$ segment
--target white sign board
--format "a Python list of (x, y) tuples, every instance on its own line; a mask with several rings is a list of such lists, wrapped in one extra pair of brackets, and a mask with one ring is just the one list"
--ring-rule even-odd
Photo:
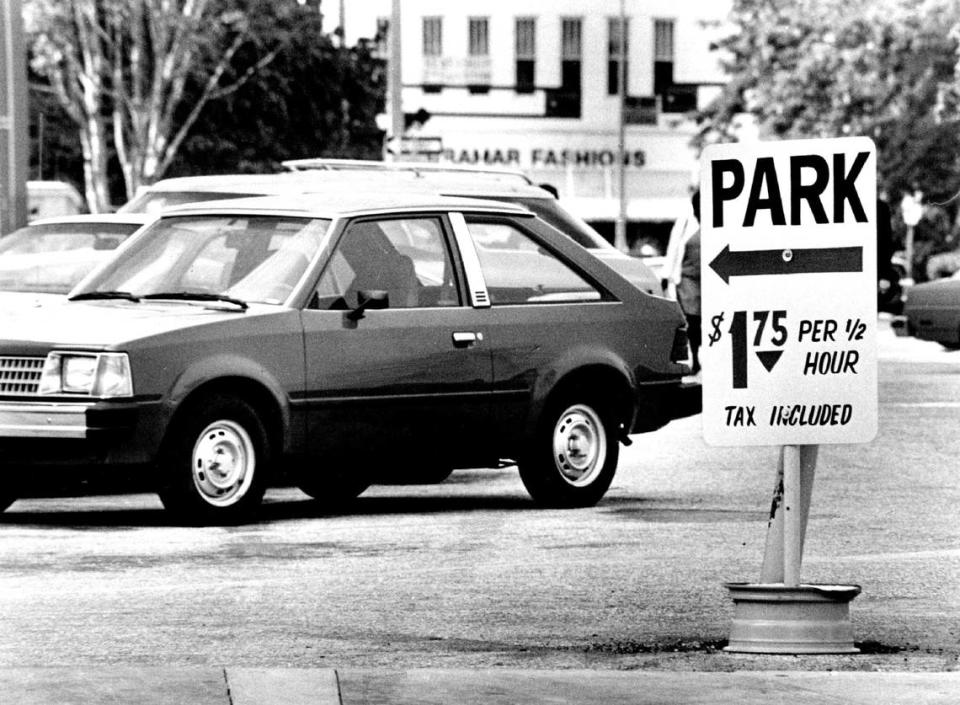
[(708, 146), (703, 152), (701, 168), (701, 229), (703, 420), (705, 440), (714, 445), (792, 445), (867, 442), (877, 433), (877, 387), (876, 154), (872, 140), (856, 137)]

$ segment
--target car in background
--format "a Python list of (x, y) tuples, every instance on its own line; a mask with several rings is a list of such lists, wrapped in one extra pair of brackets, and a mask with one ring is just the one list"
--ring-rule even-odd
[(44, 218), (79, 214), (87, 211), (86, 201), (72, 184), (62, 181), (30, 180), (26, 182), (27, 198), (28, 221)]
[(374, 481), (429, 469), (438, 478), (458, 467), (497, 467), (516, 461), (521, 479), (535, 501), (546, 506), (589, 506), (602, 499), (616, 471), (619, 444), (630, 434), (655, 430), (688, 411), (679, 403), (686, 350), (685, 320), (676, 302), (643, 293), (601, 261), (520, 206), (491, 201), (404, 194), (357, 196), (240, 199), (168, 210), (80, 283), (65, 304), (8, 320), (0, 330), (0, 463), (4, 468), (0, 507), (58, 476), (81, 480), (103, 473), (124, 476), (136, 489), (158, 492), (166, 508), (185, 523), (223, 523), (248, 519), (256, 510), (267, 486), (289, 480), (328, 507), (340, 508)]
[(936, 341), (945, 347), (952, 349), (960, 349), (960, 278), (955, 277), (915, 284), (906, 291), (903, 304), (903, 314), (894, 318), (891, 325), (897, 335), (905, 336), (909, 335), (924, 340)]
[(278, 174), (252, 174), (184, 177), (162, 180), (141, 190), (136, 197), (119, 209), (121, 213), (144, 212), (156, 213), (167, 207), (188, 203), (249, 196), (309, 193), (333, 196), (358, 193), (388, 192), (481, 198), (520, 204), (600, 258), (643, 291), (662, 296), (660, 280), (644, 263), (617, 250), (585, 222), (567, 211), (552, 193), (534, 184), (520, 171), (450, 166), (425, 163), (395, 163), (364, 160), (309, 159), (284, 162), (290, 171)]
[(112, 253), (123, 241), (154, 218), (143, 214), (81, 214), (36, 220), (26, 226), (0, 238), (0, 307), (9, 305), (17, 301), (40, 302), (61, 297), (66, 294), (90, 271)]

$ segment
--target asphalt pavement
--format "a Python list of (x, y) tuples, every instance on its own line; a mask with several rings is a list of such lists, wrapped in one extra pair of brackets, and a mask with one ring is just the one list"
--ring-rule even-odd
[[(101, 665), (88, 658), (84, 665), (41, 667), (42, 660), (23, 658), (33, 665), (0, 667), (0, 705), (99, 705), (103, 703), (221, 705), (385, 705), (451, 703), (459, 705), (580, 705), (629, 703), (633, 705), (713, 704), (888, 705), (960, 704), (960, 662), (954, 656), (904, 648), (894, 653), (880, 652), (841, 656), (733, 655), (702, 648), (687, 654), (666, 654), (617, 668), (465, 668), (450, 661), (452, 668), (412, 668), (359, 666), (330, 659), (330, 668), (250, 667), (221, 652), (222, 664), (213, 656), (202, 665)], [(939, 361), (944, 352), (920, 341), (895, 341), (886, 329), (879, 343), (885, 360)], [(923, 613), (947, 623), (954, 619), (951, 604), (932, 609), (924, 602)], [(892, 611), (907, 620), (917, 618), (908, 605), (898, 603)], [(34, 643), (40, 653), (46, 652), (50, 644)], [(162, 654), (155, 654), (157, 663), (163, 663)]]

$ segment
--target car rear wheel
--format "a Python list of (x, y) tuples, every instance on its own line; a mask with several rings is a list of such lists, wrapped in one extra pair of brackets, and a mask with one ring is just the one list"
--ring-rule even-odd
[(540, 421), (536, 435), (519, 464), (520, 476), (527, 490), (538, 504), (557, 507), (581, 507), (594, 505), (601, 499), (611, 484), (618, 463), (619, 447), (615, 432), (616, 426), (610, 407), (595, 395), (582, 391), (563, 396), (549, 403)]
[(231, 523), (250, 518), (259, 506), (265, 491), (271, 460), (271, 449), (266, 431), (256, 412), (247, 402), (235, 397), (218, 395), (209, 397), (190, 410), (170, 430), (162, 452), (161, 467), (166, 483), (159, 494), (164, 506), (180, 519), (190, 523), (208, 524)]

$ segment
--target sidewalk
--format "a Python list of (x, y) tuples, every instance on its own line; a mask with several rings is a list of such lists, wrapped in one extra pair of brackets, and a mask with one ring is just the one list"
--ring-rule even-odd
[(151, 705), (417, 705), (741, 705), (955, 705), (960, 702), (960, 672), (916, 673), (899, 672), (771, 671), (709, 672), (660, 671), (461, 669), (418, 669), (402, 671), (363, 669), (144, 668), (110, 667), (0, 669), (0, 702), (21, 705), (93, 705), (114, 704)]

